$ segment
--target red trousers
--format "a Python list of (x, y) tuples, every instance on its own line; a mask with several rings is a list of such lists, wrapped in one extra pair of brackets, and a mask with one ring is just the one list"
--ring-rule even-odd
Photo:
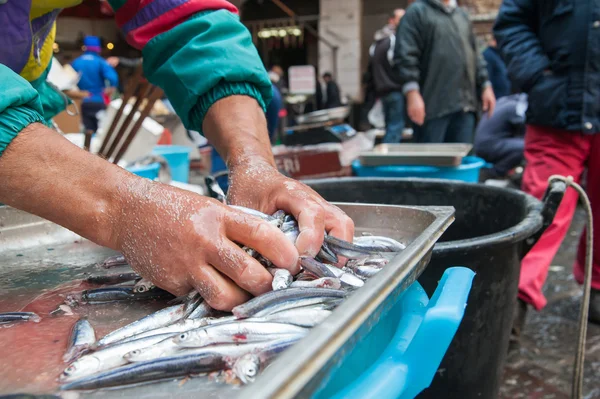
[[(527, 164), (523, 178), (523, 191), (541, 199), (548, 185), (548, 178), (554, 174), (572, 176), (579, 184), (584, 168), (588, 168), (587, 183), (587, 191), (592, 207), (594, 217), (593, 274), (592, 288), (600, 290), (600, 134), (588, 135), (577, 132), (571, 132), (545, 127), (528, 125), (525, 138), (525, 157)], [(519, 298), (532, 305), (538, 310), (542, 309), (547, 302), (541, 291), (547, 276), (549, 267), (567, 232), (577, 206), (578, 196), (574, 189), (569, 188), (557, 212), (553, 222), (535, 245), (522, 261), (519, 285)], [(585, 253), (586, 245), (584, 232), (580, 240), (577, 259), (574, 266), (574, 276), (579, 283), (583, 283)]]

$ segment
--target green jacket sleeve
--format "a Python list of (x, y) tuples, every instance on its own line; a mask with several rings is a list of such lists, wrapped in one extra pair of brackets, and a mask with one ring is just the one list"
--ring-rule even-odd
[(178, 114), (187, 128), (202, 132), (202, 123), (209, 108), (218, 100), (231, 95), (245, 95), (255, 98), (264, 111), (272, 96), (272, 90), (270, 81), (248, 31), (240, 22), (238, 16), (226, 10), (199, 13), (171, 29), (155, 37), (143, 47), (144, 71), (149, 81), (163, 89)]
[(44, 123), (42, 106), (37, 92), (31, 85), (31, 84), (4, 65), (0, 64), (0, 106), (0, 157), (17, 134), (31, 123), (38, 122)]

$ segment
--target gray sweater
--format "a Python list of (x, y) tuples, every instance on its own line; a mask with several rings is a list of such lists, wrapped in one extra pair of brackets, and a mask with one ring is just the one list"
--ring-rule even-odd
[(471, 23), (466, 12), (460, 8), (449, 8), (436, 0), (418, 0), (409, 7), (399, 25), (394, 56), (395, 66), (403, 86), (404, 93), (416, 89), (420, 90), (424, 100), (426, 109), (426, 121), (460, 111), (473, 111), (477, 109), (481, 93), (484, 87), (489, 85), (485, 62), (477, 50), (475, 37)]

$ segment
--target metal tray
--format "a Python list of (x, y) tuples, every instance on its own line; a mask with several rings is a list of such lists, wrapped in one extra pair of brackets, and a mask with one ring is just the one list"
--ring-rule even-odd
[(405, 165), (449, 166), (459, 166), (463, 158), (472, 150), (472, 145), (464, 143), (445, 143), (433, 144), (408, 143), (404, 144), (381, 144), (374, 147), (371, 151), (360, 154), (360, 163), (364, 166)]
[[(279, 398), (308, 397), (326, 381), (330, 368), (359, 341), (396, 301), (399, 296), (421, 273), (429, 261), (433, 246), (454, 219), (454, 207), (412, 207), (385, 205), (351, 204), (338, 204), (355, 222), (357, 234), (367, 233), (390, 236), (407, 245), (382, 271), (349, 297), (329, 318), (267, 368), (254, 384), (241, 388), (221, 384), (204, 377), (191, 379), (181, 386), (181, 381), (170, 381), (125, 388), (82, 393), (82, 398), (186, 398), (200, 395), (204, 398)], [(91, 263), (104, 259), (110, 251), (84, 240), (52, 223), (23, 212), (0, 206), (0, 309), (8, 303), (16, 304), (31, 299), (41, 291), (51, 289), (59, 282), (81, 278), (87, 272), (100, 272)], [(5, 347), (28, 346), (28, 336), (21, 336), (14, 342), (2, 342), (2, 332), (0, 329), (0, 343)], [(137, 305), (128, 305), (121, 312), (137, 312), (136, 318), (140, 317)], [(36, 352), (40, 347), (38, 338), (38, 345), (30, 345), (30, 355), (36, 359)], [(18, 364), (5, 364), (0, 358), (0, 368), (20, 367)], [(23, 381), (35, 378), (36, 374), (21, 375)], [(96, 326), (102, 319), (89, 319)], [(25, 292), (25, 284), (36, 289)], [(116, 305), (112, 304), (109, 310), (115, 312)], [(5, 393), (0, 382), (0, 395)], [(43, 318), (38, 327), (44, 327)], [(16, 293), (24, 297), (17, 300)]]

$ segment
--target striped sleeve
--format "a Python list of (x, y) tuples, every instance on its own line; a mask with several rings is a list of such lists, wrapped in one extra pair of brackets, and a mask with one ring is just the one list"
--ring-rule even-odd
[(129, 44), (138, 49), (142, 49), (153, 38), (169, 30), (183, 22), (193, 15), (203, 11), (226, 10), (235, 14), (239, 13), (237, 8), (227, 1), (223, 0), (108, 0), (115, 11), (116, 22), (125, 35)]

